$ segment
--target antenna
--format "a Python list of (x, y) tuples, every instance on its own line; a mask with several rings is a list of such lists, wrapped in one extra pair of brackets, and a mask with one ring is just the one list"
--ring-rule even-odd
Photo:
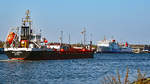
[(61, 29), (60, 33), (61, 31), (60, 41), (60, 45), (62, 45), (63, 41), (63, 31)]
[(40, 28), (40, 36), (42, 32), (42, 31)]
[(113, 41), (114, 37), (114, 36), (111, 37)]
[(104, 34), (104, 41), (106, 41), (106, 36)]
[(92, 32), (90, 35), (90, 50), (92, 50)]
[(70, 45), (71, 40), (70, 36), (70, 32), (69, 34), (68, 41)]
[(90, 41), (92, 41), (92, 38), (93, 36), (91, 32), (90, 37)]
[(32, 21), (31, 22), (29, 14), (30, 14), (30, 13), (29, 9), (28, 9), (25, 14), (26, 14), (25, 20), (23, 20), (24, 25), (27, 21), (29, 24), (30, 26)]
[(85, 46), (86, 40), (86, 31), (85, 26), (83, 30), (81, 33), (83, 36), (83, 43)]
[(30, 12), (29, 9), (26, 11), (26, 15), (28, 16)]

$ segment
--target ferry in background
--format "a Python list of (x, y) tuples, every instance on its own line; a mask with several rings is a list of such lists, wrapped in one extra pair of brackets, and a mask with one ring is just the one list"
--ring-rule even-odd
[(97, 52), (100, 53), (132, 53), (132, 48), (130, 47), (129, 46), (127, 42), (124, 44), (120, 44), (115, 41), (117, 40), (112, 39), (114, 40), (108, 40), (104, 39), (104, 40), (98, 42), (97, 47)]

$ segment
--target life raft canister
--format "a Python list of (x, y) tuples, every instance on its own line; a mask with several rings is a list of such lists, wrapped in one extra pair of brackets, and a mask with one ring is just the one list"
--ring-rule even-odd
[(87, 50), (84, 48), (81, 50), (84, 52)]
[(60, 49), (61, 53), (62, 52), (66, 51), (64, 49)]
[(9, 44), (10, 45), (11, 45), (14, 39), (16, 34), (14, 32), (10, 32), (8, 36), (7, 37), (7, 41)]
[(128, 43), (126, 41), (125, 46), (126, 47), (128, 47)]
[(48, 40), (44, 40), (44, 43), (48, 43)]

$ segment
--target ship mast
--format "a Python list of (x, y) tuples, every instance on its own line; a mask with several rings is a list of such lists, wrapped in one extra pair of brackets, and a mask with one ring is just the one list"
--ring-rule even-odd
[(83, 36), (83, 43), (85, 46), (86, 42), (86, 30), (85, 27), (81, 33)]
[(31, 23), (32, 21), (30, 19), (30, 15), (29, 17), (30, 11), (28, 10), (27, 9), (25, 18), (22, 19), (21, 33), (21, 47), (29, 48), (27, 47), (29, 47), (29, 43), (31, 39), (31, 35), (32, 31), (31, 28)]
[(70, 32), (69, 34), (68, 41), (70, 45), (71, 41)]
[(29, 34), (31, 34), (31, 24), (32, 20), (31, 22), (29, 14), (30, 14), (29, 8), (26, 12), (26, 15), (24, 19), (23, 20), (23, 25), (25, 26), (29, 26)]
[(60, 45), (62, 45), (63, 41), (63, 31), (60, 31), (61, 34), (60, 39)]

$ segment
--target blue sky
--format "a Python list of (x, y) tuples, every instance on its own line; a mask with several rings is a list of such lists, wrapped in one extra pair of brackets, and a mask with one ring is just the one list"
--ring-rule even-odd
[(33, 21), (33, 28), (37, 28), (42, 29), (43, 34), (49, 41), (53, 41), (58, 42), (58, 39), (60, 35), (60, 31), (63, 30), (64, 32), (64, 42), (68, 42), (68, 35), (70, 32), (71, 36), (71, 42), (73, 43), (77, 43), (81, 42), (82, 37), (80, 32), (82, 31), (84, 27), (86, 27), (87, 33), (87, 38), (90, 39), (90, 35), (92, 32), (92, 39), (96, 44), (96, 41), (101, 40), (106, 36), (109, 40), (112, 36), (117, 40), (120, 42), (128, 41), (129, 43), (148, 44), (150, 43), (150, 32), (149, 34), (150, 28), (150, 1), (148, 0), (1, 0), (0, 5), (0, 40), (5, 40), (8, 30), (11, 27), (21, 26), (21, 18), (25, 17), (25, 12), (28, 8), (31, 12), (31, 17)]

